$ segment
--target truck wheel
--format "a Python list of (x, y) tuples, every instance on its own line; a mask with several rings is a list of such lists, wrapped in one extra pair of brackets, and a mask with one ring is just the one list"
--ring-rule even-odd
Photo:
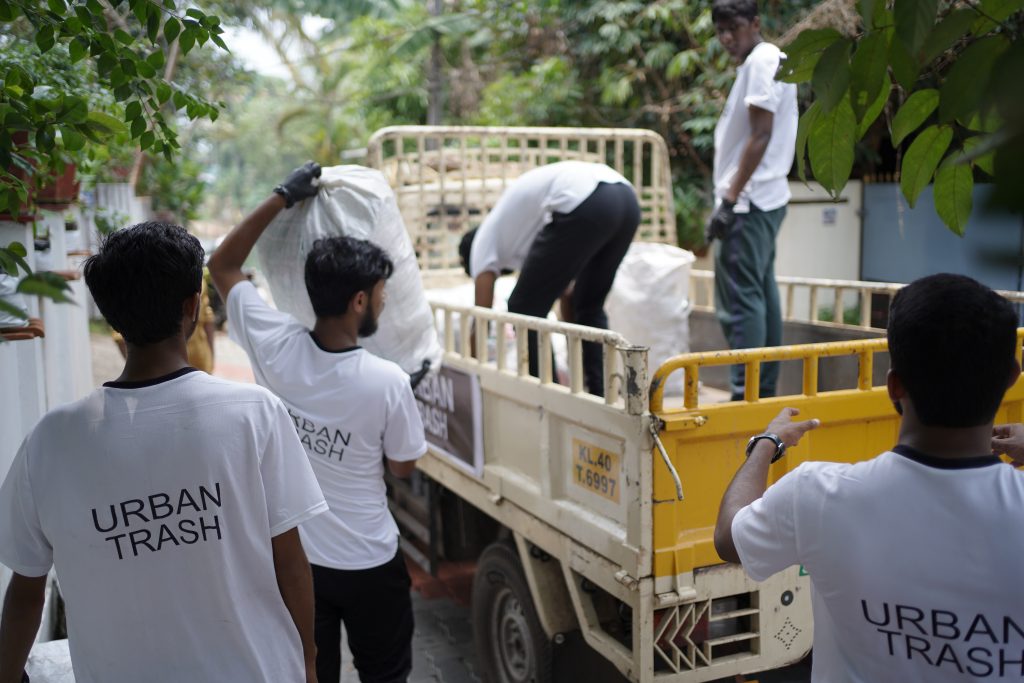
[(550, 683), (552, 673), (552, 646), (540, 624), (527, 583), (514, 547), (500, 541), (489, 546), (479, 558), (472, 590), (472, 618), (475, 647), (480, 659), (483, 680), (487, 683)]

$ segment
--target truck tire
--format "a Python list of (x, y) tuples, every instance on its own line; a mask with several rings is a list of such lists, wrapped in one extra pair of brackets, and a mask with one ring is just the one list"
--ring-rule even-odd
[(483, 683), (549, 683), (552, 679), (552, 645), (540, 624), (525, 577), (514, 546), (504, 542), (496, 542), (487, 547), (479, 558), (472, 589), (472, 621), (475, 647), (479, 657)]

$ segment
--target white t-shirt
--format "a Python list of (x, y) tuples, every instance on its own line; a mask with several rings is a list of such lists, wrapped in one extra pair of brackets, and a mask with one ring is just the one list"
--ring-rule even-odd
[(790, 197), (787, 177), (793, 164), (799, 115), (798, 110), (796, 85), (774, 80), (782, 57), (779, 47), (763, 41), (757, 45), (738, 68), (736, 79), (715, 129), (714, 183), (716, 200), (726, 195), (739, 166), (743, 151), (751, 134), (748, 108), (753, 106), (773, 113), (772, 135), (764, 155), (737, 201), (736, 213), (747, 213), (751, 202), (760, 210), (769, 211), (785, 206)]
[(71, 657), (77, 683), (159, 683), (243, 681), (300, 682), (305, 680), (300, 638), (280, 594), (274, 568), (271, 539), (326, 510), (326, 504), (281, 402), (262, 388), (228, 382), (195, 370), (133, 388), (99, 388), (84, 399), (49, 412), (25, 440), (0, 491), (0, 561), (24, 576), (43, 576), (54, 565), (66, 603)]
[(311, 564), (349, 570), (374, 568), (389, 562), (397, 552), (399, 531), (387, 507), (383, 457), (396, 461), (410, 461), (421, 457), (427, 450), (423, 427), (408, 375), (394, 363), (375, 356), (358, 347), (340, 353), (320, 349), (308, 329), (289, 316), (268, 306), (249, 282), (242, 282), (231, 288), (227, 303), (230, 336), (248, 353), (257, 381), (283, 399), (331, 510), (320, 516), (299, 527), (302, 540)]
[(475, 278), (482, 272), (500, 273), (503, 269), (517, 270), (522, 267), (533, 241), (542, 228), (551, 222), (553, 213), (570, 213), (592, 194), (601, 182), (630, 184), (628, 180), (613, 169), (603, 164), (578, 161), (564, 161), (539, 167), (524, 173), (508, 186), (480, 226), (474, 239), (470, 256), (470, 275)]
[(739, 511), (733, 522), (731, 533), (748, 576), (760, 581), (791, 565), (802, 564), (811, 576), (814, 625), (813, 681), (871, 683), (891, 681), (928, 683), (995, 679), (1022, 680), (1024, 670), (1024, 474), (990, 456), (963, 462), (966, 468), (950, 469), (951, 464), (899, 446), (869, 461), (853, 464), (805, 462), (770, 487), (762, 498)]

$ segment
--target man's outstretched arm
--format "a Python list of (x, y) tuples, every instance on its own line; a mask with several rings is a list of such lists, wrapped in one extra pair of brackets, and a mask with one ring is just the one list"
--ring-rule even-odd
[(321, 170), (319, 164), (308, 162), (291, 173), (283, 184), (274, 189), (274, 193), (237, 225), (226, 237), (211, 257), (208, 264), (211, 278), (223, 301), (227, 301), (228, 294), (235, 285), (246, 279), (242, 267), (262, 233), (282, 209), (290, 208), (295, 202), (315, 195), (318, 190), (314, 180), (320, 176)]
[[(714, 536), (715, 548), (721, 558), (729, 562), (739, 563), (740, 559), (733, 540), (732, 531), (733, 520), (738, 512), (763, 496), (767, 488), (769, 466), (776, 449), (775, 444), (767, 439), (756, 443), (749, 456), (737, 472), (727, 489), (721, 503)], [(785, 407), (769, 425), (765, 431), (777, 435), (787, 447), (795, 446), (806, 432), (819, 426), (820, 422), (816, 419), (795, 422), (791, 419), (800, 413), (798, 409)]]
[(45, 597), (46, 575), (38, 577), (28, 577), (15, 573), (12, 578), (4, 600), (2, 619), (0, 623), (0, 683), (21, 683), (23, 671), (40, 624)]

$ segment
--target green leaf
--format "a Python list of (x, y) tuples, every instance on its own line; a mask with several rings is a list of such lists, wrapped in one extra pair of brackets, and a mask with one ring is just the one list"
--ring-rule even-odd
[(884, 1), (880, 2), (877, 0), (860, 0), (858, 1), (862, 22), (866, 32), (870, 32), (875, 26), (874, 20), (875, 20), (876, 9), (878, 5), (885, 5)]
[(947, 122), (957, 118), (965, 118), (981, 107), (982, 97), (988, 84), (988, 78), (998, 57), (1008, 48), (1009, 42), (1001, 36), (978, 39), (962, 52), (950, 70), (941, 89), (939, 108), (940, 120)]
[(145, 119), (140, 117), (133, 120), (131, 124), (130, 132), (132, 139), (139, 138), (146, 129), (146, 123)]
[(77, 37), (71, 41), (68, 46), (70, 58), (72, 64), (79, 62), (86, 56), (88, 48), (88, 44), (84, 39)]
[(9, 315), (22, 320), (27, 320), (28, 316), (26, 311), (14, 305), (3, 299), (0, 299), (0, 312), (3, 312)]
[(935, 24), (936, 16), (938, 9), (938, 0), (895, 0), (894, 7), (894, 15), (896, 35), (897, 40), (904, 46), (910, 55), (915, 55), (921, 48)]
[(160, 28), (160, 12), (155, 10), (149, 12), (146, 22), (146, 28), (147, 36), (151, 43), (155, 43), (158, 40)]
[(920, 194), (931, 180), (952, 139), (953, 132), (951, 127), (934, 125), (926, 128), (918, 135), (907, 151), (902, 161), (900, 183), (903, 193), (912, 208), (915, 204)]
[(892, 126), (892, 144), (897, 147), (906, 137), (924, 123), (939, 105), (939, 92), (934, 89), (924, 89), (916, 92), (909, 97), (900, 108), (893, 119)]
[(211, 34), (211, 40), (220, 48), (225, 51), (230, 52), (229, 48), (220, 36), (216, 34)]
[(155, 140), (155, 134), (152, 130), (148, 130), (143, 132), (140, 138), (140, 147), (142, 150), (146, 150), (150, 148)]
[(173, 95), (173, 101), (174, 105), (177, 109), (181, 109), (186, 107), (189, 103), (189, 98), (183, 93), (179, 91), (175, 91)]
[(850, 89), (851, 103), (859, 122), (862, 120), (870, 108), (876, 101), (887, 79), (888, 53), (888, 36), (883, 32), (870, 34), (861, 40), (853, 57), (850, 76)]
[(777, 79), (791, 83), (799, 83), (807, 81), (812, 78), (815, 68), (824, 51), (842, 38), (841, 34), (833, 28), (803, 30), (792, 42), (785, 46), (784, 51), (787, 57), (781, 63)]
[[(14, 259), (9, 255), (5, 249), (0, 248), (0, 274), (5, 274), (17, 277), (18, 272), (17, 269), (17, 265)], [(4, 301), (1, 297), (0, 301)]]
[(69, 151), (76, 151), (81, 150), (84, 146), (86, 141), (84, 136), (71, 127), (67, 126), (60, 126), (61, 137), (64, 148)]
[(899, 84), (907, 91), (913, 91), (919, 71), (919, 65), (907, 50), (902, 41), (893, 39), (890, 44), (889, 60), (894, 76)]
[(27, 258), (28, 254), (27, 250), (23, 244), (17, 241), (7, 244), (6, 250), (16, 257)]
[(53, 26), (45, 25), (37, 31), (35, 42), (41, 52), (46, 52), (54, 46), (55, 42), (55, 36)]
[(118, 87), (114, 88), (113, 93), (115, 101), (121, 102), (129, 98), (132, 94), (132, 90), (130, 86), (126, 84)]
[(829, 112), (845, 97), (850, 81), (850, 63), (849, 59), (851, 46), (850, 41), (844, 39), (836, 42), (827, 48), (821, 56), (813, 72), (812, 85), (817, 101), (821, 103), (823, 113)]
[(808, 109), (799, 119), (796, 143), (796, 158), (798, 174), (799, 178), (805, 183), (807, 182), (805, 160), (808, 137), (821, 111), (819, 103), (815, 102)]
[(134, 38), (130, 34), (125, 31), (121, 29), (116, 29), (114, 32), (114, 38), (119, 42), (126, 46), (130, 45), (134, 42)]
[(139, 76), (146, 79), (156, 78), (157, 72), (148, 62), (140, 60), (135, 65)]
[(63, 0), (47, 0), (47, 4), (50, 10), (56, 14), (63, 15), (67, 8)]
[(86, 122), (88, 114), (88, 106), (84, 97), (65, 95), (62, 109), (57, 118), (63, 123), (76, 124)]
[(982, 13), (978, 15), (972, 31), (976, 35), (981, 35), (997, 28), (997, 22), (1001, 22), (1007, 19), (1016, 12), (1024, 8), (1024, 0), (983, 0), (980, 4)]
[(187, 28), (180, 34), (179, 43), (183, 55), (187, 55), (195, 45), (196, 37), (195, 30), (191, 28)]
[(962, 237), (965, 231), (972, 207), (974, 181), (970, 164), (951, 162), (944, 164), (935, 175), (934, 192), (934, 200), (936, 212), (950, 230)]
[(178, 36), (181, 30), (181, 26), (177, 19), (173, 17), (168, 17), (163, 28), (163, 34), (166, 41), (169, 44), (173, 43)]
[(116, 134), (126, 132), (127, 128), (121, 121), (114, 117), (102, 112), (96, 111), (90, 111), (87, 120), (90, 127), (103, 133), (108, 134)]
[(152, 67), (158, 70), (163, 68), (165, 64), (165, 56), (162, 50), (157, 50), (146, 57), (145, 61)]
[(200, 11), (194, 8), (186, 9), (186, 16), (190, 17), (197, 20), (202, 20), (205, 15)]
[[(994, 163), (995, 150), (993, 150), (971, 159), (970, 160), (975, 166), (991, 176), (995, 176)], [(990, 141), (984, 136), (974, 136), (964, 141), (963, 149), (965, 157), (968, 157), (980, 150), (983, 146), (987, 146), (991, 147)]]
[(884, 109), (891, 93), (891, 84), (886, 82), (873, 103), (868, 108), (858, 125), (857, 138), (861, 140)]
[(811, 166), (816, 180), (834, 197), (838, 197), (849, 178), (853, 166), (855, 137), (857, 122), (848, 98), (844, 98), (831, 112), (819, 114), (811, 130), (808, 141)]
[(969, 31), (977, 16), (975, 11), (966, 8), (952, 11), (934, 28), (923, 46), (921, 64), (928, 64), (948, 49)]
[(18, 284), (16, 291), (20, 293), (44, 296), (58, 303), (73, 303), (70, 299), (65, 296), (65, 292), (70, 291), (70, 287), (62, 277), (51, 272), (37, 272), (24, 277)]
[(165, 103), (171, 97), (172, 93), (171, 87), (165, 82), (161, 81), (156, 85), (156, 94), (158, 101), (161, 105)]
[(130, 101), (125, 108), (125, 122), (130, 121), (140, 117), (142, 114), (142, 106), (140, 102), (136, 101)]

